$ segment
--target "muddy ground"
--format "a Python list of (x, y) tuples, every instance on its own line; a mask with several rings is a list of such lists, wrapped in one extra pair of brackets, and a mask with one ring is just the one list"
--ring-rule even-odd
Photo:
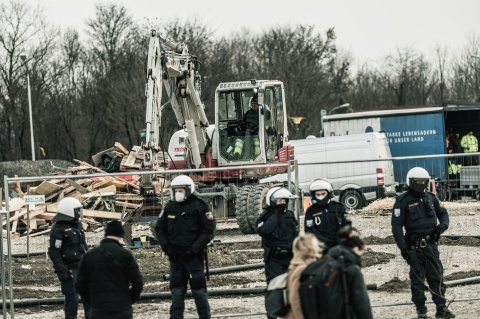
[[(366, 254), (361, 258), (366, 284), (377, 284), (377, 290), (370, 290), (369, 294), (373, 308), (375, 318), (415, 318), (415, 311), (410, 302), (410, 291), (408, 277), (408, 268), (395, 245), (390, 230), (390, 216), (382, 214), (365, 214), (360, 212), (352, 214), (353, 224), (362, 232), (368, 247)], [(50, 261), (43, 254), (24, 258), (13, 258), (13, 283), (15, 300), (61, 298), (58, 281), (52, 270)], [(262, 263), (262, 252), (258, 235), (242, 235), (233, 224), (219, 223), (216, 238), (219, 242), (209, 248), (210, 269), (238, 265)], [(479, 256), (480, 252), (480, 240), (468, 236), (455, 240), (442, 238), (440, 242), (441, 257), (445, 268), (445, 281), (480, 276)], [(140, 266), (145, 282), (144, 293), (155, 293), (168, 292), (168, 283), (162, 276), (168, 273), (168, 260), (157, 247), (132, 249), (131, 250)], [(261, 314), (264, 310), (263, 295), (250, 294), (238, 296), (211, 296), (210, 301), (213, 315), (245, 313), (244, 318), (265, 318)], [(451, 306), (457, 314), (457, 318), (479, 318), (480, 302), (473, 299), (480, 297), (480, 283), (449, 288), (446, 297), (453, 301)], [(263, 268), (240, 272), (212, 275), (208, 284), (210, 290), (250, 288), (265, 287)], [(480, 203), (469, 203), (457, 210), (451, 209), (451, 227), (445, 235), (477, 235), (480, 224), (480, 214), (472, 213), (480, 209)], [(15, 318), (62, 318), (62, 305), (41, 304), (21, 305), (15, 307)], [(168, 318), (169, 299), (143, 299), (134, 306), (135, 318)], [(186, 317), (195, 317), (194, 304), (190, 299), (187, 303)], [(13, 244), (13, 254), (20, 252), (25, 245), (22, 238)], [(101, 239), (101, 234), (88, 233), (89, 244), (93, 245)], [(36, 247), (44, 247), (45, 239), (40, 236), (31, 239)], [(434, 305), (429, 304), (430, 314), (433, 319)], [(81, 310), (78, 318), (84, 318)], [(41, 251), (33, 249), (29, 251)]]

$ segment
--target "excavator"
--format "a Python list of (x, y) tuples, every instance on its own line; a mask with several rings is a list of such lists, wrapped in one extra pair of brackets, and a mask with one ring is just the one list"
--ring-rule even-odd
[[(168, 145), (168, 163), (167, 170), (206, 169), (188, 174), (196, 184), (196, 190), (202, 198), (210, 204), (217, 219), (236, 218), (240, 230), (245, 234), (255, 233), (255, 222), (265, 202), (265, 196), (270, 188), (279, 185), (272, 183), (259, 184), (261, 178), (287, 172), (287, 165), (261, 168), (248, 168), (252, 165), (290, 163), (294, 158), (294, 147), (288, 144), (287, 115), (283, 82), (276, 80), (254, 80), (220, 83), (215, 91), (215, 121), (212, 125), (207, 118), (201, 96), (201, 64), (195, 55), (190, 54), (186, 43), (178, 43), (162, 37), (154, 29), (150, 35), (146, 67), (146, 138), (141, 147), (144, 151), (143, 170), (154, 171), (159, 168), (157, 156), (161, 151), (159, 134), (163, 110), (170, 105), (181, 129), (173, 134)], [(141, 216), (149, 215), (158, 216), (166, 200), (159, 191), (159, 174), (155, 175), (142, 175), (141, 190), (144, 200), (142, 207), (127, 216), (127, 224), (140, 220)], [(257, 103), (258, 107), (253, 116), (253, 124), (245, 122), (245, 114), (251, 109), (252, 101)], [(179, 174), (163, 174), (170, 180)], [(165, 103), (161, 104), (163, 92), (166, 92)]]

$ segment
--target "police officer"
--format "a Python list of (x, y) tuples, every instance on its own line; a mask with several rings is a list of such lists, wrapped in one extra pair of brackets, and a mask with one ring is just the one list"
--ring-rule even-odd
[(170, 309), (170, 319), (183, 318), (185, 305), (184, 301), (187, 288), (187, 282), (190, 282), (190, 286), (200, 319), (210, 318), (211, 314), (207, 296), (206, 281), (204, 273), (204, 252), (208, 243), (213, 239), (216, 227), (213, 213), (207, 203), (194, 194), (195, 185), (190, 177), (181, 174), (173, 179), (171, 185), (171, 199), (164, 208), (155, 226), (156, 237), (165, 253), (169, 256), (170, 264), (170, 288), (172, 295), (172, 303)]
[(416, 307), (418, 318), (428, 318), (427, 313), (424, 282), (426, 278), (436, 308), (435, 318), (454, 318), (455, 316), (446, 305), (445, 293), (446, 288), (443, 282), (443, 268), (440, 258), (437, 244), (439, 237), (449, 226), (449, 218), (446, 209), (441, 206), (437, 198), (428, 191), (430, 176), (426, 170), (420, 167), (414, 167), (407, 173), (406, 180), (409, 189), (397, 198), (394, 205), (391, 223), (393, 236), (402, 256), (410, 266), (409, 274), (411, 285), (412, 300)]
[(319, 179), (311, 182), (309, 189), (312, 201), (312, 205), (306, 210), (304, 224), (305, 232), (313, 233), (321, 242), (325, 243), (324, 255), (328, 250), (328, 249), (338, 244), (338, 231), (344, 226), (351, 225), (350, 221), (346, 219), (347, 210), (345, 206), (341, 203), (336, 202), (332, 200), (333, 196), (333, 188), (330, 182), (325, 179)]
[(293, 256), (292, 249), (293, 242), (299, 232), (298, 223), (293, 212), (287, 209), (289, 200), (294, 197), (288, 189), (281, 187), (274, 187), (268, 191), (266, 198), (266, 204), (262, 213), (256, 221), (256, 228), (257, 232), (262, 238), (262, 246), (264, 250), (265, 272), (267, 284), (275, 277), (284, 273), (287, 271), (291, 260)]
[[(53, 220), (54, 224), (50, 233), (50, 245), (48, 250), (48, 254), (53, 263), (54, 270), (61, 283), (61, 293), (65, 296), (64, 307), (65, 319), (76, 319), (77, 315), (79, 300), (79, 296), (76, 290), (75, 285), (77, 281), (79, 262), (87, 250), (87, 246), (84, 231), (79, 219), (83, 217), (82, 211), (83, 207), (81, 203), (78, 199), (71, 197), (66, 197), (59, 202), (58, 207), (58, 211)], [(89, 318), (89, 305), (85, 302), (83, 302), (85, 314), (85, 318)]]

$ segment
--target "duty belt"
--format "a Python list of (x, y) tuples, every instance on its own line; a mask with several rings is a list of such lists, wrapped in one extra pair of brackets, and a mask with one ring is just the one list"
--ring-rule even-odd
[(422, 235), (424, 236), (418, 235), (411, 235), (407, 234), (406, 237), (409, 246), (413, 246), (418, 249), (419, 248), (424, 248), (430, 243), (434, 243), (437, 241), (436, 240), (435, 236), (427, 235)]
[(292, 258), (293, 254), (291, 249), (282, 248), (278, 247), (273, 247), (270, 254), (271, 258), (278, 260), (288, 259)]

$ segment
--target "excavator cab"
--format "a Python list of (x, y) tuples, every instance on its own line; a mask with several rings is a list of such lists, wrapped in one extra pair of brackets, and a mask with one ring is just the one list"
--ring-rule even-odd
[(283, 84), (278, 81), (260, 81), (253, 80), (240, 82), (221, 83), (216, 90), (216, 105), (215, 109), (216, 123), (215, 135), (218, 139), (217, 148), (217, 161), (219, 166), (225, 166), (235, 164), (259, 164), (276, 161), (275, 154), (283, 145), (286, 141), (286, 118)]

